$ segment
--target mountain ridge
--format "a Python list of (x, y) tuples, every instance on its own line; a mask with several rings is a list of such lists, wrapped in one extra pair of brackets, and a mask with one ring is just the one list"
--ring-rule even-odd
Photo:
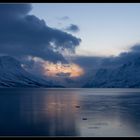
[(0, 56), (0, 87), (64, 87), (60, 85), (56, 85), (50, 81), (45, 80), (30, 73), (25, 70), (21, 65), (20, 61), (19, 61), (14, 58), (10, 56)]
[(95, 88), (140, 88), (140, 57), (138, 57), (134, 59), (136, 60), (130, 60), (121, 65), (116, 68), (116, 67), (111, 69), (105, 68), (100, 68), (95, 75), (95, 76), (90, 79), (88, 83), (87, 83), (82, 87)]

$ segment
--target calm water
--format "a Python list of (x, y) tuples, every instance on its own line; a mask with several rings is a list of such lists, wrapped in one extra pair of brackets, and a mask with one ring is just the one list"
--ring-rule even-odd
[(0, 135), (3, 136), (53, 136), (140, 136), (140, 89), (18, 89), (0, 89)]

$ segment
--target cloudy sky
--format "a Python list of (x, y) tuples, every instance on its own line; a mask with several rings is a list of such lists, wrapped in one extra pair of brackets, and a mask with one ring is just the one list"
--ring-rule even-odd
[(68, 78), (72, 79), (84, 78), (88, 79), (89, 73), (93, 74), (96, 70), (102, 66), (108, 65), (112, 67), (113, 66), (134, 58), (139, 57), (140, 47), (140, 20), (139, 16), (140, 12), (140, 4), (90, 4), (82, 3), (84, 4), (72, 3), (67, 4), (65, 3), (35, 3), (33, 4), (0, 4), (0, 55), (9, 55), (15, 57), (22, 62), (25, 69), (35, 74), (39, 74), (41, 76), (54, 79), (62, 80), (70, 82)]
[(139, 16), (140, 10), (140, 4), (134, 3), (122, 4), (110, 4), (106, 3), (102, 4), (98, 3), (97, 4), (93, 3), (54, 3), (50, 3), (42, 4), (44, 3), (40, 4), (32, 4), (33, 8), (31, 12), (32, 13), (45, 20), (49, 26), (64, 30), (74, 24), (78, 26), (77, 32), (70, 32), (73, 34), (78, 37), (79, 37), (83, 40), (82, 41), (79, 47), (77, 47), (76, 52), (78, 55), (94, 55), (99, 56), (97, 55), (103, 56), (118, 55), (121, 51), (126, 51), (133, 45), (140, 42), (140, 20)]

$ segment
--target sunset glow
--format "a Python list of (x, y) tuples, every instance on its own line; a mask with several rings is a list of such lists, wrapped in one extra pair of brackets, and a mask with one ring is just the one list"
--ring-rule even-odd
[(44, 73), (48, 76), (64, 76), (73, 77), (77, 77), (83, 75), (84, 71), (79, 65), (72, 63), (68, 64), (56, 63), (57, 64), (51, 63), (47, 61), (47, 62), (44, 63), (44, 70), (45, 68)]

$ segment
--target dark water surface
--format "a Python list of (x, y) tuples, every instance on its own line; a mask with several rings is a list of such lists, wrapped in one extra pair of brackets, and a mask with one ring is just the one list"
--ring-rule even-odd
[(0, 89), (0, 136), (140, 136), (140, 89), (26, 89), (15, 88), (11, 89)]

